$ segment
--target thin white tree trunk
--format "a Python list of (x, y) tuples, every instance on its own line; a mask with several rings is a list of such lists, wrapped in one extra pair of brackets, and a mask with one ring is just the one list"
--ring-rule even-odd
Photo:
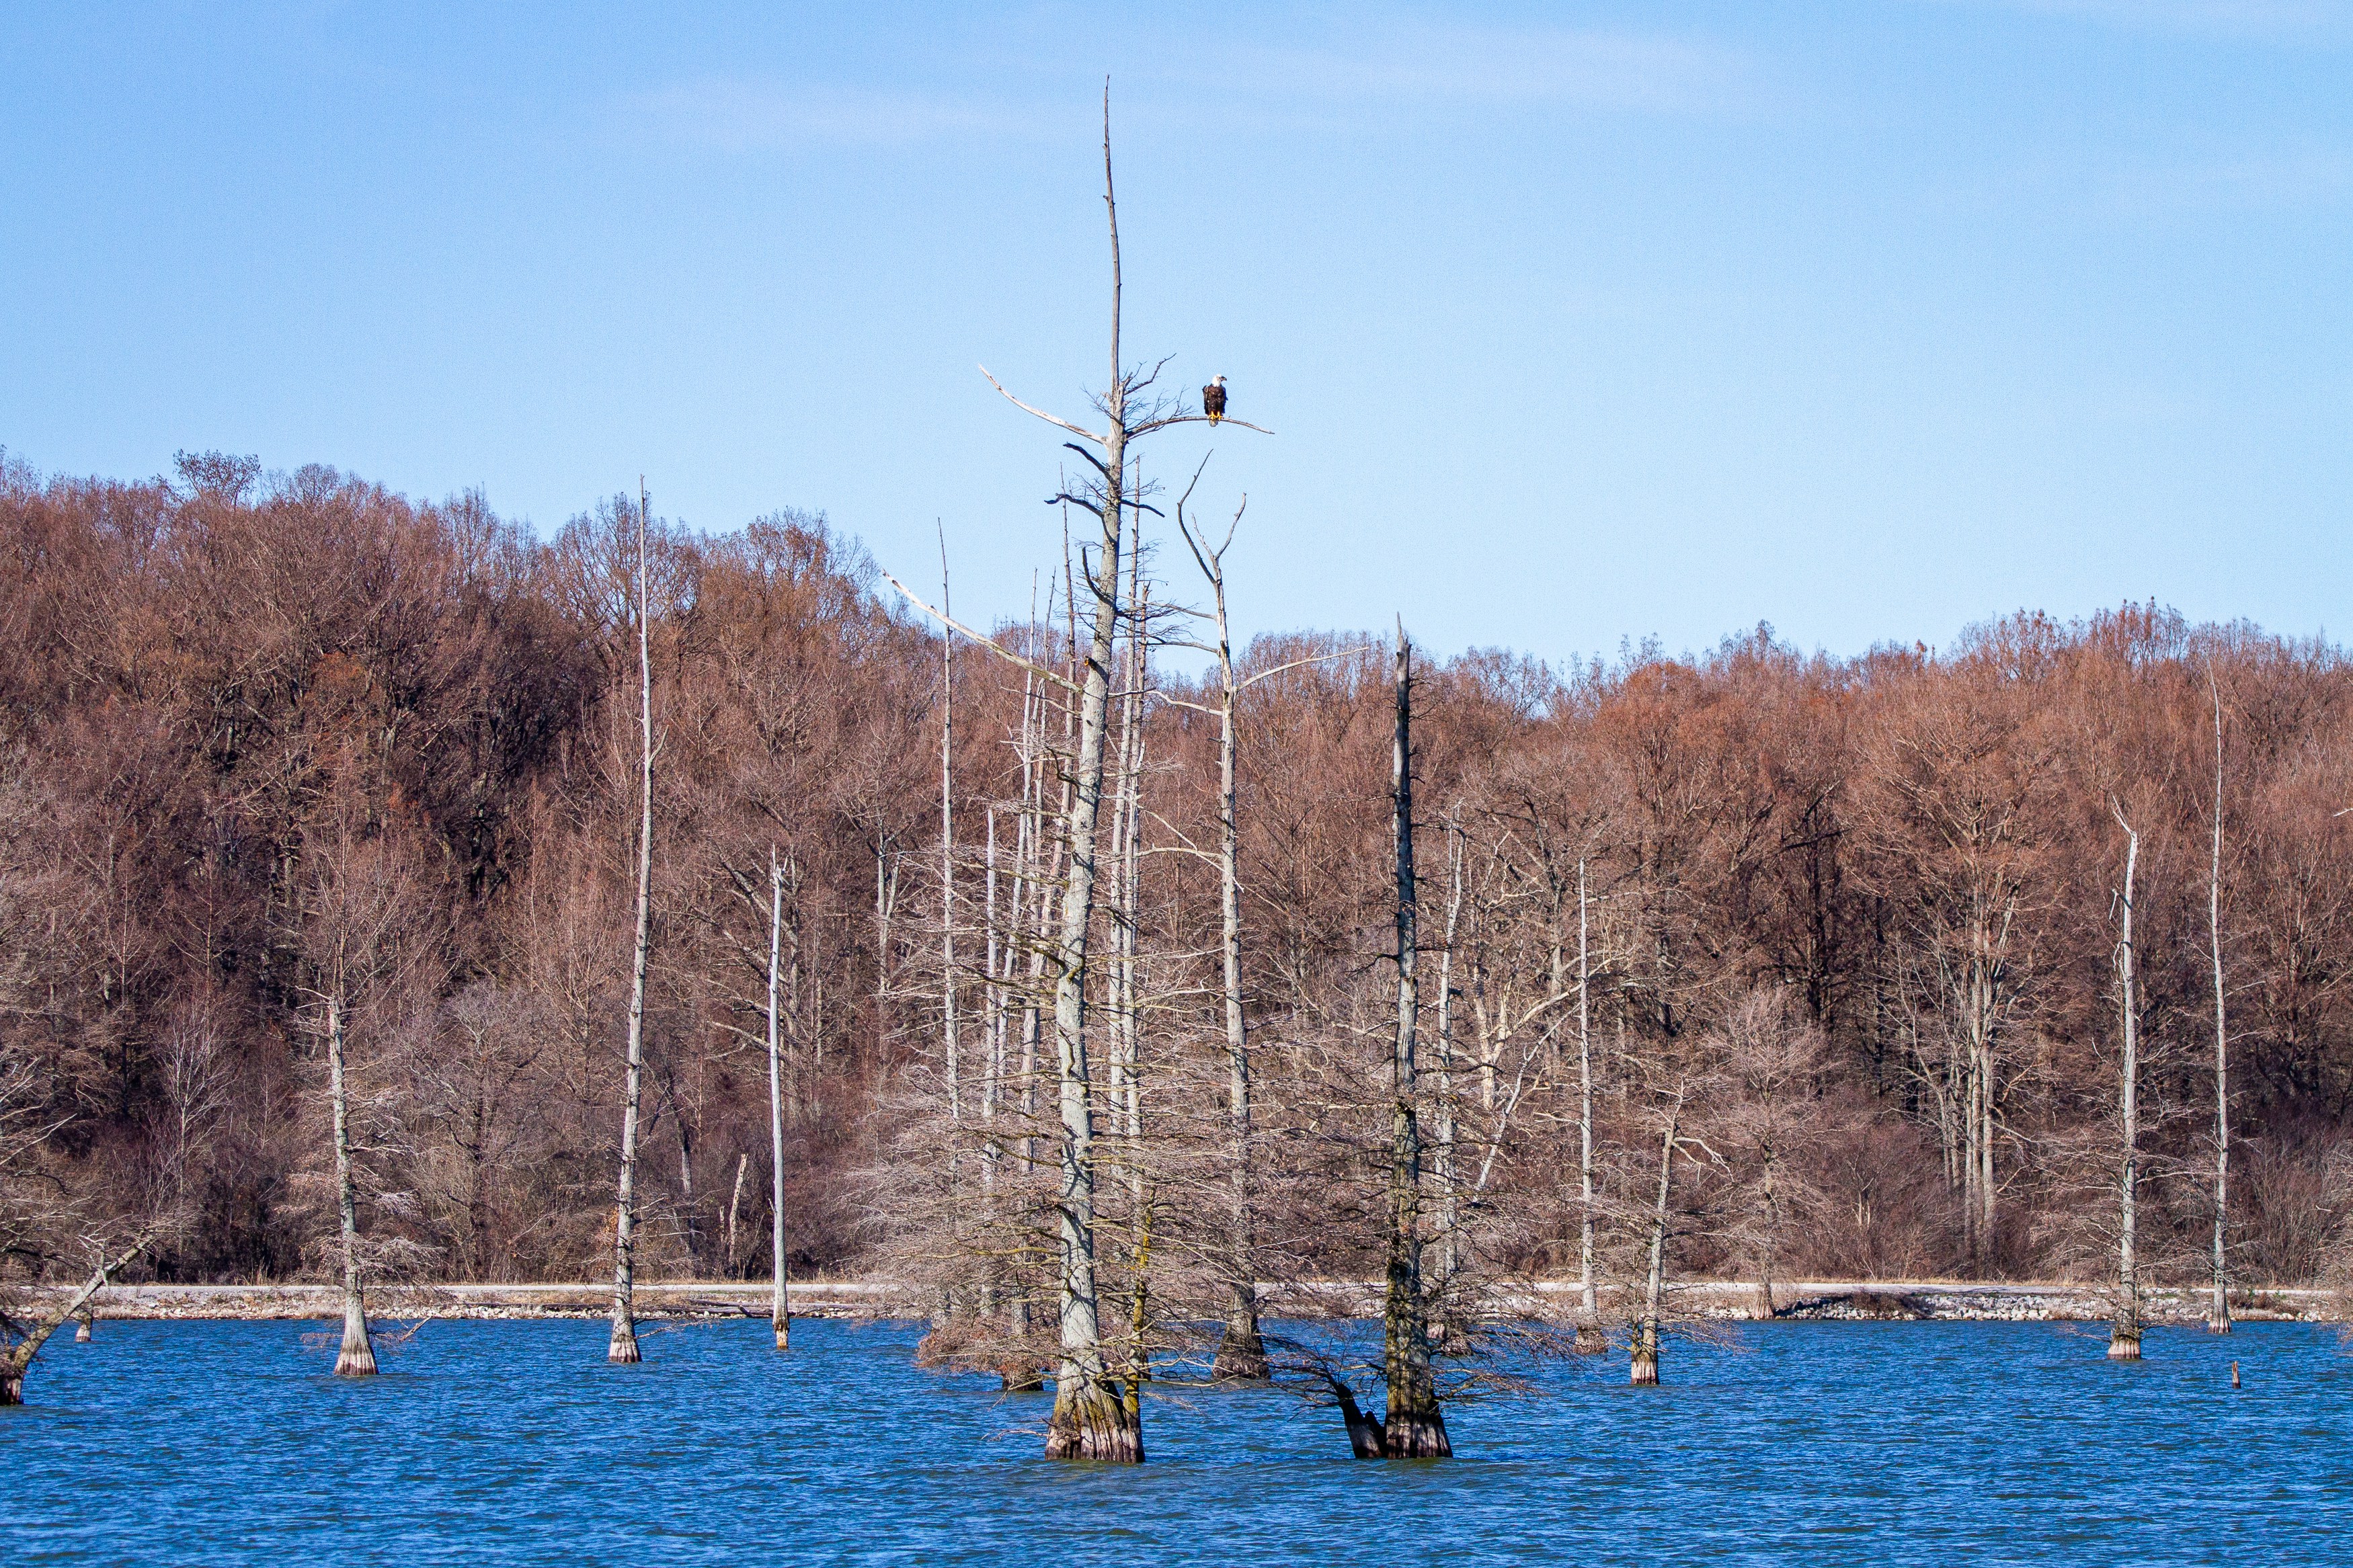
[(1594, 1196), (1595, 1160), (1593, 1111), (1594, 1100), (1590, 1033), (1588, 927), (1587, 863), (1581, 856), (1577, 867), (1578, 925), (1577, 975), (1578, 1015), (1580, 1235), (1579, 1239), (1580, 1306), (1589, 1321), (1598, 1311)]
[(2134, 930), (2134, 885), (2139, 837), (2116, 805), (2113, 813), (2127, 836), (2127, 859), (2122, 892), (2122, 927), (2117, 950), (2122, 1044), (2120, 1105), (2123, 1145), (2119, 1185), (2119, 1294), (2108, 1357), (2133, 1361), (2141, 1358), (2142, 1328), (2139, 1311), (2139, 1284), (2137, 1248), (2137, 1030)]
[(643, 1020), (649, 958), (652, 805), (652, 761), (647, 541), (649, 504), (641, 483), (638, 536), (638, 636), (640, 670), (640, 807), (631, 998), (628, 1014), (622, 1136), (616, 1209), (615, 1284), (608, 1356), (611, 1363), (634, 1364), (641, 1360), (634, 1322), (635, 1181), (643, 1067)]
[(1222, 560), (1225, 545), (1213, 552), (1187, 531), (1186, 538), (1212, 589), (1219, 687), (1219, 844), (1221, 986), (1228, 1071), (1230, 1178), (1227, 1317), (1212, 1368), (1213, 1377), (1226, 1381), (1262, 1381), (1269, 1372), (1257, 1306), (1253, 1122), (1247, 1020), (1242, 988), (1242, 941), (1240, 889), (1237, 773), (1237, 715), (1240, 686), (1234, 669)]
[(1648, 1267), (1643, 1307), (1634, 1332), (1630, 1382), (1637, 1385), (1655, 1385), (1660, 1382), (1661, 1329), (1665, 1259), (1664, 1250), (1671, 1190), (1672, 1163), (1678, 1137), (1685, 1087), (1679, 1084), (1670, 1109), (1662, 1141), (1660, 1172), (1651, 1228)]
[(771, 1118), (772, 1329), (775, 1349), (789, 1349), (788, 1270), (786, 1246), (786, 1215), (783, 1170), (785, 1152), (778, 995), (783, 925), (784, 875), (773, 847), (771, 856), (771, 937), (767, 980), (766, 1037)]
[(341, 1229), (343, 1331), (334, 1373), (346, 1376), (375, 1375), (379, 1369), (372, 1347), (361, 1287), (345, 1074), (345, 1016), (340, 973), (326, 997), (332, 1132)]
[[(947, 1094), (952, 1122), (962, 1122), (960, 1038), (955, 959), (953, 792), (953, 762), (954, 637), (944, 631), (942, 639), (942, 707), (940, 775), (942, 938), (944, 1037)], [(943, 532), (943, 613), (949, 610), (944, 536)], [(951, 1150), (952, 1181), (955, 1152)]]
[(2210, 871), (2209, 915), (2215, 1022), (2215, 1163), (2211, 1244), (2211, 1296), (2207, 1324), (2211, 1332), (2231, 1332), (2226, 1253), (2230, 1140), (2229, 1130), (2229, 1063), (2223, 961), (2220, 922), (2220, 887), (2223, 837), (2223, 720), (2218, 687), (2211, 664), (2208, 670), (2213, 703), (2215, 742), (2215, 785)]

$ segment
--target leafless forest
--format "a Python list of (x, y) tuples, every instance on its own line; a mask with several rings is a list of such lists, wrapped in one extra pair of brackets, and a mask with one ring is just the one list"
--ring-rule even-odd
[[(2130, 607), (2077, 626), (2012, 616), (1944, 647), (1809, 658), (1757, 631), (1691, 659), (1644, 649), (1568, 671), (1484, 651), (1416, 668), (1412, 735), (1421, 1093), (1439, 1270), (1635, 1279), (1672, 1149), (1662, 1242), (1673, 1273), (1739, 1278), (2103, 1275), (2114, 1269), (2124, 1026), (2137, 1034), (2139, 1266), (2189, 1282), (2212, 1271), (2219, 963), (2228, 1011), (2227, 1274), (2240, 1285), (2321, 1276), (2340, 1219), (2353, 1063), (2353, 771), (2343, 745), (2353, 684), (2337, 651)], [(164, 1279), (317, 1279), (339, 1268), (328, 1031), (342, 1035), (361, 1269), (372, 1279), (587, 1278), (610, 1264), (638, 846), (634, 495), (533, 542), (469, 500), (423, 506), (319, 467), (280, 477), (214, 455), (139, 484), (5, 473), (0, 1106), (7, 1268), (19, 1278), (87, 1274), (86, 1236), (177, 1213), (144, 1264)], [(765, 1015), (776, 889), (785, 1216), (791, 1266), (934, 1280), (942, 1301), (1051, 1292), (1052, 905), (1066, 882), (1071, 689), (1046, 678), (1086, 653), (1058, 570), (1031, 625), (997, 629), (1038, 670), (942, 641), (821, 519), (786, 511), (725, 534), (649, 528), (648, 628), (655, 753), (638, 1251), (656, 1276), (766, 1278), (773, 1252)], [(1391, 648), (1384, 637), (1297, 633), (1235, 651), (1232, 778), (1240, 1018), (1224, 1006), (1219, 672), (1179, 678), (1119, 624), (1087, 1004), (1098, 1045), (1095, 1166), (1105, 1300), (1217, 1320), (1234, 1255), (1232, 1041), (1248, 1038), (1249, 1265), (1258, 1279), (1377, 1277), (1385, 1238), (1386, 1078), (1398, 1024)], [(1172, 537), (1140, 563), (1154, 637), (1215, 642), (1214, 623), (1157, 608), (1211, 602), (1192, 554)]]

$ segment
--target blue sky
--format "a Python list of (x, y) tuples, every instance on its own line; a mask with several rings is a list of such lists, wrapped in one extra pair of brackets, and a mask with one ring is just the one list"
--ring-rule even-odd
[[(44, 471), (148, 475), (183, 447), (253, 452), (276, 468), (322, 460), (424, 497), (480, 485), (498, 510), (546, 531), (646, 473), (658, 511), (717, 529), (785, 505), (824, 510), (901, 574), (936, 577), (935, 518), (944, 523), (961, 612), (1025, 614), (1033, 568), (1058, 563), (1057, 436), (998, 400), (977, 363), (1030, 400), (1074, 413), (1103, 378), (1106, 280), (1097, 139), (1102, 78), (1112, 77), (1133, 355), (1167, 355), (1174, 385), (1229, 375), (1236, 411), (1279, 434), (1224, 433), (1201, 492), (1219, 507), (1251, 498), (1232, 574), (1242, 629), (1407, 623), (1437, 649), (1503, 645), (1554, 659), (1651, 636), (1689, 648), (1764, 620), (1805, 647), (1947, 640), (1967, 622), (2026, 605), (2074, 615), (2135, 597), (2298, 634), (2341, 631), (2353, 568), (2353, 4), (2327, 0), (1778, 0), (1774, 3), (1414, 6), (9, 6), (0, 74), (0, 445)], [(1188, 428), (1150, 448), (1154, 473), (1181, 481), (1210, 443)]]

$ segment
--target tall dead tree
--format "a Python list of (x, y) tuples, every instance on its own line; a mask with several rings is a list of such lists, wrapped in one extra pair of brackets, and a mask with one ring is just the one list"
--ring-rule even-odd
[(2119, 1360), (2140, 1360), (2142, 1333), (2137, 1236), (2138, 1102), (2134, 886), (2140, 837), (2125, 816), (2119, 803), (2112, 802), (2112, 812), (2127, 837), (2127, 857), (2121, 895), (2121, 933), (2116, 951), (2121, 1030), (2120, 1131), (2122, 1145), (2119, 1176), (2118, 1292), (2108, 1356)]
[(1436, 1394), (1421, 1276), (1420, 1194), (1421, 1142), (1417, 1107), (1416, 1033), (1419, 1015), (1418, 955), (1410, 721), (1411, 653), (1399, 619), (1395, 647), (1395, 726), (1393, 744), (1393, 812), (1396, 857), (1396, 958), (1398, 978), (1397, 1028), (1391, 1065), (1392, 1111), (1388, 1253), (1384, 1309), (1384, 1368), (1388, 1387), (1387, 1417), (1380, 1428), (1381, 1457), (1396, 1458), (1450, 1458), (1451, 1447)]
[(634, 1322), (635, 1181), (643, 1067), (643, 1025), (649, 945), (652, 809), (652, 752), (648, 577), (648, 499), (641, 480), (637, 543), (637, 622), (640, 686), (640, 790), (632, 985), (628, 1013), (622, 1134), (616, 1207), (615, 1285), (607, 1362), (631, 1365), (641, 1360)]
[(2211, 1291), (2207, 1327), (2215, 1333), (2231, 1333), (2226, 1252), (2230, 1139), (2229, 1129), (2229, 1044), (2220, 915), (2220, 890), (2223, 838), (2224, 787), (2223, 718), (2218, 685), (2210, 661), (2208, 671), (2213, 714), (2215, 763), (2209, 894), (2210, 939), (2214, 1006), (2215, 1153), (2211, 1230)]
[(1585, 1334), (1598, 1310), (1596, 1261), (1594, 1098), (1590, 1031), (1588, 870), (1586, 858), (1580, 855), (1577, 869), (1578, 922), (1577, 976), (1579, 1186), (1580, 1199), (1579, 1270), (1580, 1309), (1585, 1317), (1578, 1332)]
[(775, 1345), (777, 1350), (789, 1349), (789, 1317), (784, 1193), (784, 1118), (780, 1053), (779, 999), (785, 874), (772, 846), (770, 868), (770, 939), (767, 972), (766, 1042), (771, 1120), (772, 1326)]
[[(954, 707), (954, 638), (944, 630), (941, 655), (940, 847), (943, 1027), (947, 1093), (951, 1123), (961, 1123), (963, 1116), (955, 942), (953, 789)], [(950, 611), (944, 537), (941, 534), (944, 614)]]
[(1228, 1109), (1230, 1175), (1227, 1268), (1228, 1311), (1211, 1373), (1219, 1381), (1261, 1381), (1270, 1372), (1257, 1308), (1250, 1060), (1242, 986), (1242, 947), (1237, 805), (1236, 713), (1242, 685), (1235, 672), (1228, 613), (1224, 558), (1248, 501), (1244, 497), (1223, 541), (1213, 550), (1191, 531), (1181, 499), (1177, 510), (1180, 531), (1211, 589), (1219, 680), (1219, 855), (1222, 1018), (1228, 1066)]
[(1657, 1385), (1660, 1381), (1661, 1331), (1673, 1161), (1679, 1142), (1687, 1084), (1680, 1081), (1665, 1108), (1656, 1194), (1649, 1225), (1648, 1255), (1644, 1298), (1632, 1331), (1630, 1381), (1634, 1385)]
[(343, 955), (339, 952), (336, 974), (330, 984), (325, 998), (332, 1141), (340, 1227), (343, 1331), (334, 1372), (338, 1376), (374, 1376), (378, 1370), (370, 1338), (362, 1291), (345, 1067), (346, 992), (343, 973)]
[[(1087, 1010), (1091, 931), (1096, 911), (1101, 813), (1113, 647), (1123, 612), (1121, 568), (1127, 515), (1146, 504), (1130, 473), (1130, 446), (1158, 430), (1202, 419), (1178, 401), (1151, 396), (1158, 369), (1128, 369), (1121, 360), (1122, 276), (1106, 88), (1103, 156), (1112, 275), (1109, 382), (1098, 403), (1103, 428), (1091, 429), (1028, 405), (982, 371), (1007, 401), (1077, 438), (1064, 445), (1082, 458), (1095, 477), (1074, 493), (1067, 489), (1049, 500), (1095, 514), (1101, 530), (1092, 561), (1071, 576), (1070, 608), (1075, 622), (1080, 582), (1092, 603), (1089, 631), (1075, 680), (1020, 657), (925, 605), (886, 572), (885, 580), (937, 620), (1076, 696), (1059, 855), (1067, 858), (1055, 928), (1042, 949), (1053, 985), (1060, 1122), (1057, 1215), (1060, 1320), (1054, 1408), (1046, 1437), (1048, 1457), (1138, 1462), (1144, 1458), (1140, 1417), (1113, 1382), (1103, 1352), (1096, 1258), (1096, 1162)], [(1229, 417), (1225, 424), (1261, 429)]]

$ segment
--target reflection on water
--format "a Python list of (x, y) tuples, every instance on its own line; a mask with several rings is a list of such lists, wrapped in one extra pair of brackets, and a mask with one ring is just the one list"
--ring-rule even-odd
[(2038, 1324), (1774, 1324), (1745, 1327), (1743, 1348), (1671, 1347), (1664, 1389), (1630, 1390), (1619, 1355), (1539, 1370), (1540, 1392), (1451, 1413), (1455, 1462), (1395, 1466), (1353, 1462), (1336, 1416), (1271, 1393), (1171, 1394), (1147, 1413), (1148, 1465), (1138, 1468), (1057, 1466), (1038, 1457), (1046, 1400), (911, 1366), (914, 1326), (798, 1322), (788, 1356), (767, 1350), (765, 1321), (648, 1332), (643, 1367), (608, 1368), (602, 1321), (433, 1323), (373, 1381), (336, 1381), (301, 1324), (103, 1322), (93, 1345), (55, 1342), (35, 1366), (25, 1409), (0, 1411), (0, 1562), (733, 1563), (764, 1562), (1243, 1563), (1299, 1562), (2168, 1563), (2345, 1561), (2341, 1521), (2353, 1515), (2353, 1371), (2332, 1329), (2253, 1323), (2224, 1341), (2190, 1331), (2152, 1331), (2140, 1365), (2108, 1363), (2103, 1332)]

